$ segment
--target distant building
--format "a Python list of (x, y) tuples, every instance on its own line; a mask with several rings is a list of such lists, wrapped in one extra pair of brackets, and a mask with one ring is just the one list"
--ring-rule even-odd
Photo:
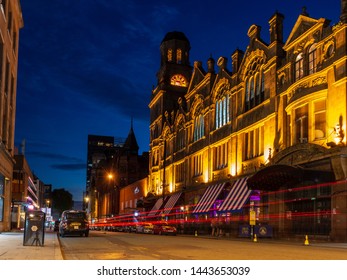
[(90, 217), (93, 221), (102, 218), (110, 217), (119, 214), (120, 209), (120, 199), (119, 194), (121, 189), (130, 184), (148, 176), (148, 153), (143, 153), (143, 155), (138, 155), (139, 148), (136, 139), (132, 124), (129, 133), (127, 137), (123, 143), (118, 141), (114, 142), (114, 137), (91, 135), (88, 136), (87, 172), (87, 186), (84, 201), (84, 207), (88, 212)]
[(40, 210), (39, 194), (39, 190), (34, 182), (34, 176), (26, 159), (24, 155), (14, 155), (15, 163), (13, 170), (12, 197), (11, 204), (12, 202), (11, 212), (12, 228), (23, 228), (24, 226), (25, 212), (28, 210)]
[(18, 49), (19, 35), (19, 31), (23, 26), (23, 22), (22, 13), (19, 0), (3, 0), (0, 4), (0, 34), (0, 101), (0, 188), (0, 232), (10, 230), (11, 225), (11, 199), (12, 179), (14, 160), (14, 142), (17, 82)]
[(73, 209), (76, 210), (83, 210), (83, 201), (74, 201), (73, 204)]
[(101, 161), (106, 159), (106, 157), (110, 157), (112, 156), (108, 154), (114, 149), (115, 143), (114, 137), (110, 136), (88, 135), (87, 152), (87, 163), (86, 184), (86, 188), (87, 192), (90, 187), (90, 182), (92, 170), (94, 165)]
[[(261, 37), (259, 26), (253, 25), (248, 29), (249, 44), (245, 51), (235, 50), (231, 57), (232, 70), (228, 69), (227, 57), (220, 57), (216, 63), (212, 57), (208, 58), (206, 71), (200, 61), (196, 61), (191, 69), (189, 62), (190, 43), (182, 32), (169, 32), (161, 43), (161, 65), (157, 75), (158, 83), (151, 96), (150, 113), (149, 193), (154, 194), (161, 203), (157, 208), (157, 213), (171, 213), (168, 219), (183, 218), (201, 225), (200, 231), (207, 231), (203, 224), (216, 216), (224, 218), (228, 224), (228, 231), (235, 236), (248, 230), (252, 218), (257, 226), (265, 225), (277, 236), (310, 234), (328, 236), (333, 240), (347, 241), (347, 153), (346, 140), (347, 118), (347, 73), (346, 69), (347, 45), (347, 0), (341, 0), (341, 20), (332, 27), (326, 18), (314, 19), (304, 10), (299, 16), (288, 38), (283, 38), (283, 15), (276, 12), (269, 20), (270, 40), (267, 44)], [(172, 196), (174, 199), (167, 210), (165, 204)]]

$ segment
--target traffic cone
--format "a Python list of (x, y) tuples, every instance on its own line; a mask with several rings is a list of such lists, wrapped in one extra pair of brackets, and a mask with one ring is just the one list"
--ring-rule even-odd
[(308, 234), (307, 236), (306, 234), (305, 239), (304, 245), (307, 246), (309, 245)]
[(257, 242), (257, 235), (255, 233), (254, 236), (253, 242)]
[(197, 238), (198, 234), (197, 229), (195, 232), (195, 235)]

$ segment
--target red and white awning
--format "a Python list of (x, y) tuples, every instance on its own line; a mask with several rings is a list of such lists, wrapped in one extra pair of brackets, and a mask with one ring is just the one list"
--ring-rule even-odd
[(244, 205), (251, 193), (251, 189), (250, 191), (247, 186), (247, 181), (248, 177), (243, 177), (245, 178), (238, 179), (233, 185), (229, 193), (226, 198), (221, 205), (219, 209), (220, 212), (225, 211), (240, 210)]
[(175, 205), (180, 197), (182, 193), (181, 192), (177, 192), (179, 193), (176, 193), (170, 196), (170, 197), (166, 203), (163, 209), (163, 211), (162, 213), (167, 215), (167, 213), (168, 215), (171, 211), (175, 206)]
[(161, 207), (163, 203), (163, 199), (161, 196), (156, 202), (152, 209), (151, 210), (148, 214), (147, 216), (155, 216)]
[(208, 186), (203, 195), (194, 209), (192, 213), (195, 214), (200, 213), (204, 213), (208, 212), (211, 208), (211, 207), (216, 200), (223, 189), (225, 185), (225, 181), (224, 183), (221, 183), (213, 185)]

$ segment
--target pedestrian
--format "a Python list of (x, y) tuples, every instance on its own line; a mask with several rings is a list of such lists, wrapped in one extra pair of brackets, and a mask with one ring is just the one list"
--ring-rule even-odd
[(217, 234), (217, 230), (216, 226), (217, 226), (215, 218), (212, 218), (211, 223), (212, 232), (211, 235), (214, 236)]
[(218, 231), (217, 236), (222, 236), (224, 235), (224, 231), (225, 221), (223, 217), (220, 217), (218, 223)]

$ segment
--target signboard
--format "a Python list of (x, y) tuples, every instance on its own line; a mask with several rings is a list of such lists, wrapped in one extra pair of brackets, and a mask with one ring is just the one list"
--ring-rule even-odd
[(249, 224), (252, 225), (256, 225), (256, 212), (253, 210), (251, 210), (250, 213), (250, 219)]
[[(254, 234), (258, 235), (256, 236), (259, 237), (273, 237), (273, 229), (271, 225), (255, 225), (254, 228)], [(244, 225), (240, 225), (239, 228), (239, 232), (238, 236), (241, 237), (250, 237), (251, 235), (251, 226), (246, 224)]]

